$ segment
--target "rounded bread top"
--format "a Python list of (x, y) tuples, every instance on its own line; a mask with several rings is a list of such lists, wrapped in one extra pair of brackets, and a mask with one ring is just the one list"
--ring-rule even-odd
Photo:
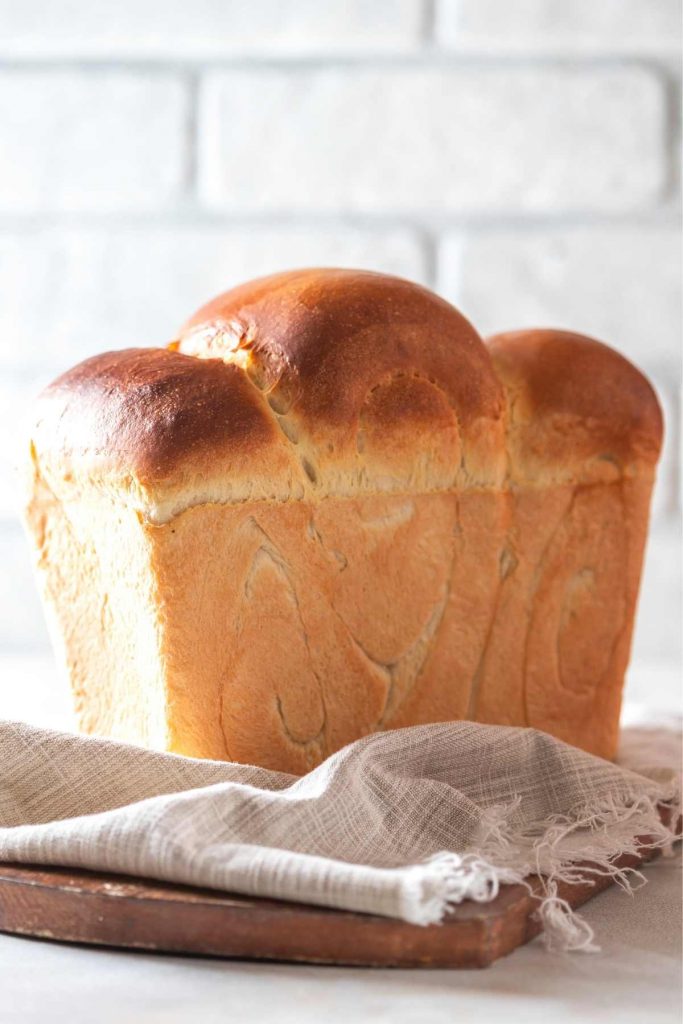
[(645, 465), (655, 466), (662, 446), (663, 418), (657, 397), (647, 378), (619, 353), (595, 339), (568, 331), (553, 329), (528, 329), (497, 334), (486, 341), (497, 373), (506, 388), (507, 400), (509, 474), (511, 481), (543, 485), (553, 482), (588, 483), (615, 479)]
[(486, 347), (472, 326), (452, 306), (420, 286), (385, 275), (361, 271), (317, 269), (280, 274), (245, 284), (216, 298), (194, 315), (168, 349), (136, 349), (107, 353), (85, 361), (56, 380), (41, 396), (33, 442), (35, 456), (53, 483), (95, 485), (128, 497), (150, 521), (163, 522), (191, 505), (213, 501), (278, 500), (397, 491), (418, 492), (497, 484), (504, 474), (504, 395)]

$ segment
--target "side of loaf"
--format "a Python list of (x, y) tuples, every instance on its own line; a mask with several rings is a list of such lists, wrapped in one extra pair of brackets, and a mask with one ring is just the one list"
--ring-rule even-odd
[(630, 649), (655, 468), (661, 444), (663, 418), (649, 382), (625, 359), (597, 341), (564, 331), (532, 330), (499, 335), (489, 340), (489, 348), (507, 396), (508, 480), (512, 499), (511, 522), (501, 556), (501, 588), (479, 680), (477, 703), (479, 720), (537, 727), (597, 754), (611, 758), (616, 751), (622, 690)]
[(278, 275), (234, 289), (199, 311), (168, 349), (127, 350), (93, 358), (59, 378), (41, 397), (31, 445), (28, 523), (51, 627), (71, 680), (81, 729), (186, 754), (251, 762), (295, 773), (304, 772), (346, 743), (377, 729), (459, 718), (532, 725), (606, 757), (613, 756), (653, 478), (663, 428), (656, 398), (642, 375), (605, 345), (561, 332), (525, 332), (492, 338), (488, 348), (458, 311), (417, 285), (366, 272), (314, 270)]

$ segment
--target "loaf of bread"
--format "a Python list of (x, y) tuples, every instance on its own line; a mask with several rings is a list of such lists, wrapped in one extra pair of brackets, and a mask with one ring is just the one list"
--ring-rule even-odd
[(253, 763), (302, 774), (344, 744), (375, 730), (461, 718), (540, 728), (601, 756), (613, 757), (662, 422), (657, 399), (645, 378), (621, 356), (596, 341), (561, 331), (539, 330), (499, 335), (485, 345), (471, 325), (446, 301), (406, 281), (364, 271), (312, 270), (281, 274), (238, 287), (200, 309), (169, 347), (110, 352), (87, 360), (55, 381), (40, 397), (30, 448), (30, 496), (27, 519), (53, 636), (69, 672), (81, 729), (188, 755)]

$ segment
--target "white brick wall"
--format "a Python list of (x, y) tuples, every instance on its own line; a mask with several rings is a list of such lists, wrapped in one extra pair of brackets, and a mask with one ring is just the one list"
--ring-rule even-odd
[(84, 59), (132, 58), (188, 60), (271, 55), (299, 57), (307, 55), (408, 52), (420, 44), (427, 17), (426, 7), (418, 0), (191, 0), (116, 0), (115, 5), (106, 0), (0, 0), (0, 51), (15, 59), (65, 57)]
[(681, 242), (678, 227), (641, 224), (629, 225), (574, 226), (495, 229), (469, 233), (455, 232), (442, 234), (438, 263), (438, 291), (458, 305), (485, 335), (510, 327), (550, 323), (602, 337), (651, 372), (676, 360), (680, 338), (681, 266)]
[(677, 53), (681, 38), (681, 9), (678, 0), (506, 0), (437, 0), (436, 35), (442, 45), (462, 53), (530, 54), (539, 53), (544, 55), (567, 54)]
[(409, 229), (334, 227), (270, 227), (262, 225), (238, 226), (226, 224), (129, 224), (124, 227), (109, 222), (105, 225), (72, 226), (0, 231), (0, 273), (5, 301), (0, 304), (0, 372), (47, 371), (51, 375), (100, 349), (167, 343), (194, 309), (228, 285), (290, 266), (317, 265), (364, 266), (427, 282), (426, 251), (417, 233)]
[(200, 103), (199, 193), (209, 206), (236, 212), (316, 212), (429, 215), (530, 211), (556, 214), (567, 210), (649, 208), (660, 198), (666, 179), (663, 91), (657, 76), (639, 68), (458, 68), (455, 64), (447, 69), (416, 68), (231, 71), (207, 75)]
[(617, 346), (651, 375), (663, 399), (668, 439), (659, 478), (635, 650), (636, 665), (671, 665), (679, 655), (680, 333), (681, 288), (678, 111), (681, 0), (270, 0), (119, 0), (115, 5), (99, 0), (0, 0), (0, 559), (0, 649), (42, 649), (46, 644), (10, 482), (23, 422), (35, 390), (71, 363), (104, 348), (166, 342), (189, 312), (212, 293), (251, 276), (294, 265), (335, 264), (383, 269), (429, 284), (462, 307), (483, 333), (542, 322), (587, 331)]
[(59, 70), (36, 72), (13, 71), (0, 74), (0, 210), (7, 213), (69, 211), (145, 211), (168, 207), (180, 198), (184, 183), (188, 146), (185, 130), (188, 118), (188, 96), (182, 82), (169, 75), (93, 71), (84, 74)]

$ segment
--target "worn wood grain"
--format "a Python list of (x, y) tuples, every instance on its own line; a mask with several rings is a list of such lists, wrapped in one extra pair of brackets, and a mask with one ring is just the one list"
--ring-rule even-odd
[[(535, 916), (542, 880), (530, 877), (531, 891), (520, 885), (505, 886), (494, 901), (484, 904), (467, 901), (455, 908), (442, 925), (422, 927), (386, 918), (279, 901), (240, 896), (146, 880), (60, 868), (6, 864), (0, 866), (0, 930), (35, 938), (164, 952), (342, 965), (461, 968), (486, 966), (538, 935), (542, 925)], [(612, 884), (609, 878), (600, 877), (575, 885), (559, 884), (559, 895), (576, 908)], [(636, 866), (654, 854), (641, 857), (624, 856), (616, 862), (620, 867)]]

